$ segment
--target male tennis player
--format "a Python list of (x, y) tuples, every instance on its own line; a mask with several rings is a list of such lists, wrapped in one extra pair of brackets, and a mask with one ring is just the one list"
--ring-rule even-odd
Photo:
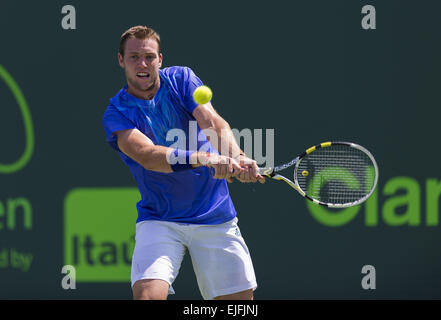
[[(188, 67), (172, 67), (161, 69), (163, 58), (160, 47), (160, 37), (153, 29), (143, 26), (129, 28), (121, 37), (118, 58), (120, 66), (125, 70), (127, 84), (111, 99), (102, 119), (107, 141), (117, 151), (133, 175), (141, 194), (141, 201), (137, 203), (138, 215), (136, 227), (136, 242), (132, 259), (131, 281), (134, 299), (166, 299), (169, 293), (174, 293), (172, 284), (177, 275), (186, 249), (190, 253), (199, 288), (204, 299), (253, 299), (253, 291), (257, 286), (254, 270), (248, 249), (240, 233), (237, 223), (236, 212), (230, 197), (226, 180), (230, 182), (235, 178), (242, 182), (264, 182), (264, 178), (259, 174), (256, 162), (246, 157), (237, 145), (229, 125), (214, 109), (211, 103), (197, 105), (193, 99), (193, 91), (203, 83)], [(197, 150), (170, 147), (175, 141), (166, 135), (173, 129), (179, 129), (186, 133), (186, 146), (197, 145)], [(189, 141), (190, 121), (197, 121), (197, 141)], [(212, 145), (227, 146), (228, 155), (221, 155)], [(217, 139), (200, 132), (206, 128), (217, 133)]]

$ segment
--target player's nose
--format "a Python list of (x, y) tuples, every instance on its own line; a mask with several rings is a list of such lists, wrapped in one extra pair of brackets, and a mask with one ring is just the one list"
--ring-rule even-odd
[(145, 67), (147, 66), (147, 63), (145, 59), (143, 58), (141, 59), (140, 60), (140, 66)]

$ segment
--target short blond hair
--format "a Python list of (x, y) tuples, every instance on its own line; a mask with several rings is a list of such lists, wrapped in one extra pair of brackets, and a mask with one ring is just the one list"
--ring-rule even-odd
[(119, 53), (124, 57), (125, 43), (126, 43), (128, 39), (132, 38), (143, 39), (147, 39), (151, 38), (157, 41), (158, 45), (158, 54), (162, 53), (161, 52), (161, 48), (160, 37), (158, 33), (154, 30), (153, 29), (146, 26), (134, 26), (125, 31), (122, 35), (120, 41)]

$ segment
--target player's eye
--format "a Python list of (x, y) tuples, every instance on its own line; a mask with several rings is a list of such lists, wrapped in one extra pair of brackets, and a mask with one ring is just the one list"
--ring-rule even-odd
[(138, 59), (138, 56), (137, 55), (133, 55), (130, 57), (133, 61), (134, 60)]

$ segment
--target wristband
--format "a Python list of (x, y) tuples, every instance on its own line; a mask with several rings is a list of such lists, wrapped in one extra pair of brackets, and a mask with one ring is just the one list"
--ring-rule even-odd
[(185, 150), (175, 149), (171, 155), (170, 156), (170, 162), (176, 162), (175, 164), (170, 163), (171, 168), (174, 172), (178, 172), (193, 169), (192, 163), (191, 165), (190, 163), (190, 159), (191, 155), (196, 151), (191, 151)]

